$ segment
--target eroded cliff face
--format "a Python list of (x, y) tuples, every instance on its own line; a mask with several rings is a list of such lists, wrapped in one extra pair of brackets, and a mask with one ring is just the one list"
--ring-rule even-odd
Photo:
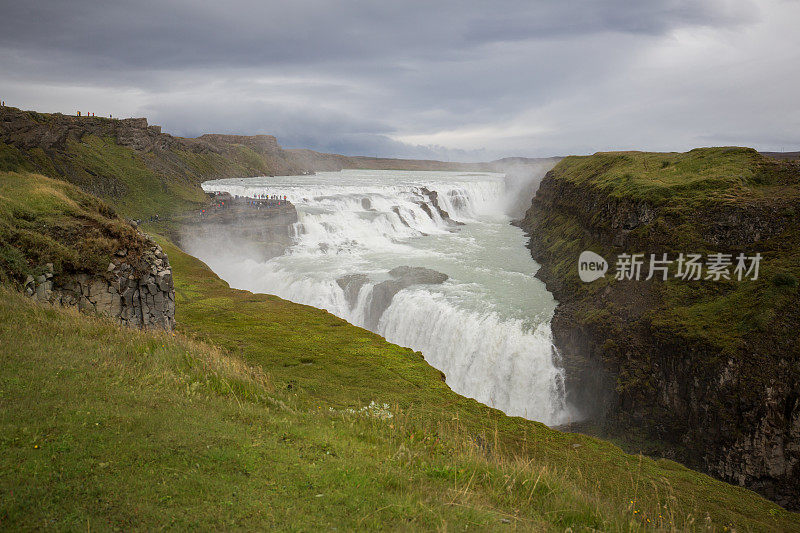
[(121, 324), (137, 328), (173, 330), (175, 325), (175, 298), (172, 274), (167, 256), (157, 244), (148, 240), (144, 253), (134, 261), (129, 260), (125, 249), (119, 249), (105, 272), (99, 273), (82, 272), (64, 276), (54, 279), (52, 264), (47, 264), (42, 275), (28, 277), (23, 285), (26, 295), (40, 302), (67, 307), (76, 307), (82, 311), (94, 313), (118, 320)]
[(132, 327), (172, 329), (174, 325), (175, 297), (169, 259), (157, 244), (134, 224), (118, 216), (111, 206), (68, 183), (36, 174), (6, 172), (0, 178), (0, 282), (16, 287), (38, 301), (70, 307), (107, 316)]
[[(552, 324), (554, 339), (564, 358), (569, 398), (608, 435), (624, 436), (633, 432), (660, 442), (662, 455), (679, 460), (725, 480), (751, 488), (789, 508), (800, 509), (800, 314), (796, 287), (777, 280), (794, 279), (800, 250), (797, 185), (800, 168), (778, 168), (777, 192), (760, 188), (753, 194), (742, 192), (734, 199), (706, 195), (699, 201), (619, 194), (590, 180), (572, 179), (558, 168), (546, 176), (520, 226), (529, 234), (532, 257), (543, 266), (538, 274), (559, 301)], [(765, 256), (760, 281), (745, 285), (704, 282), (621, 281), (613, 280), (614, 258), (621, 253), (760, 253)], [(577, 256), (584, 250), (593, 250), (608, 259), (612, 272), (600, 281), (585, 285), (577, 277)], [(756, 160), (758, 165), (770, 166), (769, 162)]]
[[(241, 198), (235, 199), (226, 193), (218, 196), (213, 206), (194, 213), (191, 219), (181, 227), (178, 237), (182, 246), (189, 251), (201, 255), (211, 250), (216, 254), (227, 254), (237, 257), (247, 257), (261, 262), (283, 254), (292, 243), (293, 226), (298, 220), (297, 211), (292, 203), (263, 200), (256, 200)], [(220, 201), (224, 202), (224, 208), (216, 207)]]

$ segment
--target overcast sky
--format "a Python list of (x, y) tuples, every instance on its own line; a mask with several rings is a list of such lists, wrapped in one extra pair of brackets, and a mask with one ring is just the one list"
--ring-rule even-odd
[(543, 156), (625, 149), (674, 151), (713, 145), (747, 145), (763, 150), (800, 150), (800, 0), (529, 0), (511, 1), (363, 0), (359, 1), (183, 0), (47, 0), (3, 2), (0, 6), (0, 96), (8, 105), (48, 112), (93, 112), (98, 115), (145, 116), (174, 135), (195, 136), (204, 133), (275, 134), (282, 145), (350, 154), (478, 160), (507, 156)]

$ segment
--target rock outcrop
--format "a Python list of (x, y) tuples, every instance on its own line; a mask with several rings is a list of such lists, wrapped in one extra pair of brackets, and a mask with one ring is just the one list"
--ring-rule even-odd
[(57, 114), (49, 115), (21, 111), (13, 108), (3, 108), (0, 118), (0, 142), (12, 145), (23, 150), (39, 148), (45, 151), (66, 149), (68, 140), (79, 140), (87, 135), (112, 136), (119, 145), (130, 147), (138, 151), (145, 152), (169, 149), (185, 142), (182, 139), (161, 133), (160, 126), (149, 126), (146, 118), (113, 119), (98, 117), (81, 117)]
[(380, 282), (374, 286), (368, 303), (366, 315), (366, 328), (375, 331), (381, 316), (389, 306), (394, 296), (401, 290), (414, 285), (425, 284), (442, 284), (449, 278), (446, 274), (430, 269), (422, 267), (400, 266), (389, 271), (391, 279)]
[(339, 277), (336, 281), (339, 286), (344, 292), (345, 298), (351, 309), (356, 305), (358, 297), (362, 287), (369, 281), (369, 277), (365, 274), (359, 274), (351, 274)]
[[(428, 284), (442, 284), (449, 278), (446, 274), (430, 269), (422, 267), (401, 266), (391, 269), (388, 273), (390, 279), (379, 282), (372, 287), (371, 292), (367, 295), (365, 315), (366, 322), (365, 327), (375, 332), (382, 315), (390, 305), (395, 295), (402, 290), (415, 285)], [(370, 277), (362, 273), (343, 275), (335, 280), (344, 292), (346, 300), (352, 309), (356, 305), (359, 295), (363, 286), (370, 282)]]
[(29, 276), (24, 285), (25, 294), (40, 302), (67, 307), (76, 307), (81, 310), (112, 318), (127, 326), (149, 329), (163, 329), (171, 332), (175, 324), (175, 298), (172, 274), (167, 256), (158, 245), (150, 241), (150, 248), (143, 253), (134, 267), (126, 260), (127, 250), (119, 250), (104, 273), (79, 273), (54, 281), (52, 264), (46, 265), (44, 273), (35, 277)]
[[(429, 189), (425, 187), (420, 187), (420, 193), (423, 199), (418, 204), (421, 208), (430, 218), (434, 219), (433, 212), (430, 206), (432, 206), (442, 220), (451, 225), (458, 226), (464, 223), (452, 219), (449, 213), (440, 206), (438, 198), (438, 192)], [(455, 202), (454, 205), (458, 205)]]

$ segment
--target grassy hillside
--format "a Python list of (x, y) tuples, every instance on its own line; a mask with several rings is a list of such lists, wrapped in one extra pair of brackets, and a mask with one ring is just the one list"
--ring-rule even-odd
[[(152, 529), (156, 527), (317, 529), (325, 525), (341, 528), (474, 528), (492, 530), (505, 525), (521, 529), (580, 527), (621, 530), (649, 527), (776, 530), (800, 528), (799, 518), (745, 490), (723, 484), (672, 463), (626, 455), (604, 441), (552, 431), (540, 425), (509, 418), (449, 392), (419, 357), (314, 308), (301, 308), (291, 317), (286, 316), (286, 301), (230, 290), (194, 259), (170, 250), (184, 297), (192, 293), (210, 313), (192, 321), (193, 309), (181, 316), (185, 328), (195, 335), (142, 333), (68, 311), (43, 308), (4, 288), (0, 293), (0, 343), (4, 347), (0, 372), (0, 422), (3, 502), (0, 506), (0, 526), (11, 529), (23, 527)], [(335, 327), (345, 344), (320, 351), (319, 338)], [(335, 373), (315, 369), (345, 362)], [(216, 340), (220, 346), (196, 340), (199, 335)], [(40, 332), (46, 329), (50, 337), (43, 343)], [(314, 362), (300, 362), (309, 353)]]
[(120, 213), (130, 218), (146, 219), (155, 214), (165, 216), (201, 205), (206, 201), (198, 182), (179, 169), (155, 170), (152, 165), (154, 157), (120, 145), (108, 136), (87, 135), (79, 139), (67, 139), (62, 149), (46, 151), (40, 148), (24, 149), (0, 142), (0, 171), (33, 172), (55, 178), (64, 179), (114, 204)]
[(43, 114), (4, 106), (0, 111), (0, 171), (33, 172), (68, 181), (95, 195), (112, 203), (119, 212), (127, 217), (145, 220), (157, 214), (162, 218), (178, 215), (188, 209), (196, 208), (207, 201), (200, 186), (203, 181), (216, 178), (299, 173), (305, 170), (289, 153), (282, 150), (273, 137), (205, 136), (195, 139), (186, 139), (163, 134), (158, 126), (148, 126), (145, 119), (114, 119), (94, 117), (77, 117), (58, 114)]
[[(0, 528), (79, 529), (229, 528), (315, 530), (328, 526), (343, 529), (539, 529), (590, 528), (610, 530), (675, 529), (800, 530), (800, 518), (744, 489), (728, 485), (668, 461), (633, 456), (602, 440), (550, 430), (541, 424), (510, 417), (450, 391), (439, 374), (417, 354), (317, 309), (229, 288), (203, 264), (161, 238), (175, 275), (179, 329), (176, 335), (135, 331), (71, 311), (39, 307), (13, 290), (0, 287), (0, 485), (5, 496), (0, 503)], [(14, 177), (14, 201), (0, 204), (5, 219), (23, 205), (66, 205), (62, 197), (78, 194), (73, 186), (34, 176)], [(59, 215), (81, 221), (83, 210)]]
[(52, 262), (56, 278), (78, 272), (104, 272), (116, 250), (124, 247), (131, 258), (135, 258), (141, 251), (144, 240), (130, 225), (118, 217), (109, 205), (65, 182), (30, 173), (0, 172), (0, 281), (24, 282), (27, 276), (41, 274), (45, 265)]
[(787, 167), (764, 157), (753, 149), (732, 147), (698, 148), (685, 153), (614, 152), (598, 153), (591, 156), (569, 156), (553, 171), (556, 178), (593, 186), (606, 191), (610, 196), (646, 200), (656, 204), (664, 202), (686, 201), (693, 202), (734, 200), (738, 197), (748, 197), (757, 189), (781, 184), (779, 169)]

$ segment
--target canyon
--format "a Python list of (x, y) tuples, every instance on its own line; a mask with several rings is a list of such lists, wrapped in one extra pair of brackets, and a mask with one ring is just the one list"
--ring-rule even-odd
[[(673, 458), (732, 483), (749, 487), (791, 509), (798, 504), (798, 443), (800, 439), (797, 288), (798, 266), (798, 170), (791, 158), (771, 159), (749, 149), (719, 148), (676, 154), (617, 153), (565, 159), (546, 175), (530, 204), (538, 179), (506, 180), (505, 188), (516, 191), (503, 207), (529, 235), (531, 256), (542, 266), (537, 275), (557, 300), (550, 328), (564, 377), (565, 401), (581, 412), (567, 416), (565, 429), (585, 430), (624, 441), (652, 455)], [(110, 224), (125, 223), (124, 238), (140, 241), (137, 258), (115, 255), (125, 245), (99, 250), (91, 264), (47, 250), (25, 249), (36, 270), (13, 279), (32, 298), (104, 314), (129, 325), (169, 329), (174, 326), (174, 298), (169, 260), (144, 236), (134, 238), (132, 220), (160, 219), (148, 225), (182, 242), (222, 235), (215, 246), (259, 251), (246, 259), (263, 263), (279, 256), (299, 238), (292, 228), (302, 221), (293, 202), (276, 209), (202, 213), (212, 202), (199, 185), (207, 180), (337, 171), (344, 167), (425, 167), (428, 163), (348, 157), (284, 149), (270, 136), (205, 135), (191, 140), (170, 136), (143, 119), (107, 119), (40, 114), (5, 108), (0, 113), (0, 170), (35, 173), (68, 181), (108, 201), (113, 208), (76, 195), (72, 201), (93, 207), (83, 221), (106, 220), (95, 228), (99, 238)], [(589, 248), (607, 259), (626, 250), (642, 253), (688, 252), (761, 253), (765, 256), (761, 280), (750, 285), (651, 283), (602, 280), (586, 286), (578, 281), (574, 265), (580, 252)], [(341, 314), (370, 308), (358, 302), (365, 284), (394, 289), (393, 268), (418, 266), (406, 261), (386, 266), (380, 273), (356, 268), (331, 276), (330, 282), (341, 295)], [(415, 207), (422, 220), (441, 220), (444, 231), (458, 230), (458, 211), (468, 206), (444, 191), (419, 183)], [(430, 163), (438, 171), (526, 173), (525, 164), (556, 164), (557, 158), (546, 161), (513, 161), (478, 164)], [(2, 247), (20, 246), (19, 236), (30, 230), (24, 217), (20, 226), (1, 240)], [(412, 216), (394, 211), (390, 202), (384, 215), (395, 218), (398, 232), (408, 231)], [(84, 229), (81, 222), (67, 235), (54, 223), (51, 238), (68, 243)], [(410, 285), (393, 294), (382, 314), (399, 312), (394, 300), (412, 293)], [(399, 333), (381, 324), (376, 312), (368, 324), (388, 337)], [(356, 210), (368, 216), (376, 206), (359, 198)], [(402, 303), (412, 308), (431, 304), (417, 295)], [(493, 385), (482, 401), (498, 400), (500, 389)], [(470, 377), (448, 370), (446, 376), (466, 384)], [(593, 421), (594, 428), (568, 423), (580, 417)], [(523, 405), (506, 395), (497, 406)], [(306, 251), (319, 250), (319, 240), (308, 239)], [(542, 344), (542, 338), (525, 338), (528, 348)], [(420, 238), (431, 237), (431, 229), (417, 229)], [(449, 281), (418, 286), (448, 287)], [(347, 238), (333, 244), (347, 247)]]

